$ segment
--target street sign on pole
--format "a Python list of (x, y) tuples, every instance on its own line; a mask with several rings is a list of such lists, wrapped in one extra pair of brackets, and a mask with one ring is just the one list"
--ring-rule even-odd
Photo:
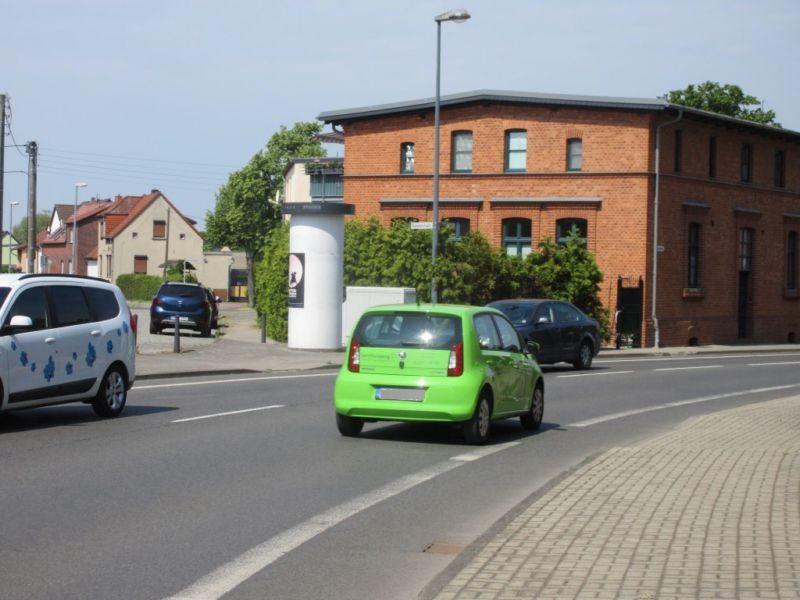
[(424, 221), (422, 222), (410, 222), (411, 229), (420, 230), (433, 230), (433, 221)]

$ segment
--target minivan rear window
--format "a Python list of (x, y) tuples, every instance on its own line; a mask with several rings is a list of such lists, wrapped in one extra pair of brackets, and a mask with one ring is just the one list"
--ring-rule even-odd
[(456, 316), (432, 315), (407, 312), (392, 312), (390, 313), (372, 313), (363, 315), (354, 333), (354, 337), (363, 347), (410, 348), (441, 349), (451, 349), (453, 345), (462, 342), (461, 319)]

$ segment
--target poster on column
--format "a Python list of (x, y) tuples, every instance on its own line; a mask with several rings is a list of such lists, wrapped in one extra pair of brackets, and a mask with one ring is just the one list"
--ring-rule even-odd
[(304, 261), (304, 253), (290, 253), (289, 258), (289, 274), (288, 303), (289, 307), (304, 308)]

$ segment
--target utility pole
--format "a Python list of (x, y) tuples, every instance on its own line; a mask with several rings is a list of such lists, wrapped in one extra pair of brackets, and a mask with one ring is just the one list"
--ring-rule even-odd
[[(6, 109), (6, 100), (7, 96), (4, 94), (0, 94), (0, 232), (2, 232), (4, 197), (4, 166)], [(0, 272), (3, 272), (3, 259), (2, 252), (0, 252)], [(9, 262), (11, 259), (10, 252), (9, 254)], [(13, 222), (10, 226), (13, 227)]]
[(36, 248), (36, 198), (37, 156), (38, 150), (36, 142), (28, 142), (26, 145), (26, 150), (29, 156), (28, 177), (28, 225), (27, 244), (28, 248), (27, 257), (27, 273), (35, 273), (34, 264), (34, 255)]

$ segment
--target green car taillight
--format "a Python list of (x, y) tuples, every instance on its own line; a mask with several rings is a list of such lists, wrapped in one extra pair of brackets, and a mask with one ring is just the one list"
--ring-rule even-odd
[(450, 376), (459, 376), (463, 374), (463, 343), (460, 342), (452, 346), (449, 357), (447, 375)]
[(351, 372), (358, 373), (360, 370), (360, 345), (357, 339), (351, 340), (348, 356), (348, 370)]

